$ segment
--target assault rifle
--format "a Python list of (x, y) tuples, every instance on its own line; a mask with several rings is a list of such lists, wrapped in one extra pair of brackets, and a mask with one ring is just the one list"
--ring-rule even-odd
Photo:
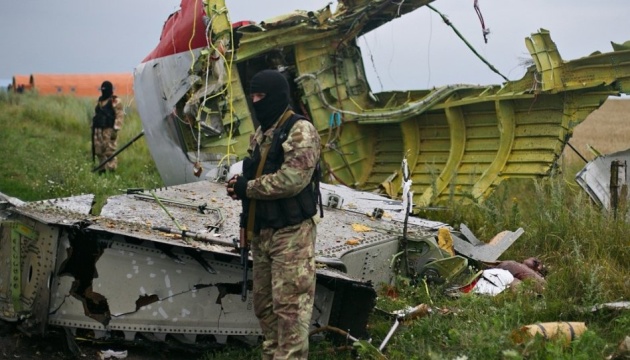
[[(144, 135), (144, 130), (143, 130), (131, 140), (119, 149), (112, 154), (111, 156), (104, 160), (98, 165), (92, 169), (92, 172), (95, 172), (99, 170), (106, 164), (117, 156), (117, 155), (128, 147)], [(94, 142), (92, 143), (93, 147), (93, 155), (94, 153)]]
[(241, 260), (241, 264), (243, 267), (243, 275), (242, 290), (241, 299), (244, 303), (247, 299), (248, 281), (248, 265), (249, 261), (248, 259), (249, 255), (249, 251), (248, 240), (246, 234), (246, 228), (240, 228), (240, 236), (239, 243)]

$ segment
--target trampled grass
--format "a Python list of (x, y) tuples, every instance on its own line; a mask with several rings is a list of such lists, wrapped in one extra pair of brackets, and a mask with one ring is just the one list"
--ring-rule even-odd
[[(550, 269), (545, 290), (538, 295), (530, 282), (513, 292), (508, 291), (495, 296), (465, 295), (455, 298), (446, 295), (443, 286), (412, 285), (402, 277), (387, 292), (379, 286), (378, 309), (371, 316), (369, 326), (372, 344), (378, 347), (393, 324), (393, 319), (383, 313), (423, 303), (433, 308), (432, 314), (400, 326), (388, 344), (385, 354), (389, 359), (606, 359), (616, 353), (618, 343), (630, 334), (630, 311), (590, 310), (596, 304), (630, 300), (630, 226), (622, 216), (614, 216), (595, 207), (586, 194), (573, 180), (574, 173), (582, 167), (581, 160), (568, 155), (563, 158), (562, 171), (544, 180), (517, 180), (505, 182), (485, 202), (466, 206), (454, 203), (443, 210), (424, 214), (428, 217), (457, 226), (465, 222), (481, 240), (488, 240), (501, 231), (522, 228), (526, 231), (501, 258), (518, 260), (537, 255)], [(89, 123), (93, 102), (62, 97), (10, 96), (0, 93), (0, 191), (24, 200), (35, 200), (89, 193), (97, 194), (100, 199), (132, 187), (155, 188), (162, 183), (142, 138), (121, 154), (116, 175), (99, 176), (92, 172)], [(625, 116), (630, 108), (630, 102), (618, 101), (604, 106), (577, 128), (571, 143), (577, 148), (586, 142), (604, 153), (628, 148), (625, 140), (611, 141), (609, 136), (623, 134)], [(556, 321), (585, 322), (589, 330), (570, 343), (560, 339), (545, 340), (540, 337), (523, 340), (517, 330), (524, 325)], [(311, 359), (355, 359), (358, 353), (343, 348), (344, 344), (334, 344), (322, 339), (311, 343)], [(209, 359), (260, 359), (260, 349), (230, 343), (227, 347), (204, 356)], [(133, 109), (129, 109), (126, 123), (119, 140), (120, 147), (141, 131), (140, 121)], [(362, 359), (377, 358), (371, 354), (363, 353)]]

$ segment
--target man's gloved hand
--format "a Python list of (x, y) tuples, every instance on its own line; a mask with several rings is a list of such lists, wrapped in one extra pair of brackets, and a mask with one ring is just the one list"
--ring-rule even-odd
[(238, 175), (235, 175), (231, 178), (230, 178), (226, 184), (226, 188), (227, 194), (228, 196), (235, 200), (239, 199), (234, 191), (234, 186), (238, 177)]
[(239, 199), (246, 199), (247, 197), (246, 191), (247, 189), (247, 182), (248, 182), (246, 178), (242, 176), (238, 176), (234, 185), (234, 191), (236, 195)]
[(234, 175), (228, 182), (226, 186), (228, 196), (235, 200), (243, 199), (247, 199), (246, 193), (247, 185), (247, 181), (245, 177), (237, 175)]

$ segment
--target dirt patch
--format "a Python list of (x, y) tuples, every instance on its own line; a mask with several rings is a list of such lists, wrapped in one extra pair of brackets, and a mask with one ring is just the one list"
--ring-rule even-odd
[[(59, 344), (52, 339), (46, 339), (30, 337), (18, 332), (4, 333), (0, 336), (0, 359), (40, 359), (45, 358), (55, 360), (68, 358), (59, 347)], [(94, 360), (99, 357), (93, 357)]]

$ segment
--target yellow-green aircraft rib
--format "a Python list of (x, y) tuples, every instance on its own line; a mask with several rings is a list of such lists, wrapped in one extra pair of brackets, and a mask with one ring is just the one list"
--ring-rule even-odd
[[(510, 177), (534, 177), (547, 175), (553, 164), (561, 153), (573, 127), (604, 102), (608, 96), (626, 92), (630, 57), (630, 51), (618, 51), (613, 54), (596, 54), (579, 60), (563, 62), (547, 31), (542, 30), (527, 40), (528, 48), (534, 57), (536, 66), (532, 66), (521, 80), (490, 87), (460, 86), (447, 87), (428, 92), (397, 94), (374, 94), (379, 98), (388, 99), (388, 106), (381, 107), (366, 94), (351, 95), (344, 86), (347, 81), (334, 81), (334, 76), (326, 76), (326, 72), (301, 83), (310, 109), (312, 117), (324, 134), (331, 111), (344, 112), (343, 135), (339, 138), (335, 151), (325, 150), (324, 157), (327, 168), (335, 172), (334, 178), (362, 189), (374, 189), (381, 187), (393, 196), (398, 195), (401, 176), (388, 176), (395, 172), (399, 175), (400, 161), (405, 154), (410, 160), (416, 205), (426, 206), (452, 195), (482, 200), (503, 180)], [(300, 68), (300, 73), (316, 73), (313, 66)], [(361, 143), (353, 141), (357, 132), (365, 135)], [(308, 54), (309, 43), (296, 47)], [(297, 61), (300, 67), (299, 51)]]
[[(630, 88), (630, 48), (622, 43), (609, 53), (595, 53), (576, 60), (563, 61), (547, 30), (541, 29), (524, 42), (534, 61), (522, 79), (492, 86), (454, 85), (427, 90), (372, 92), (367, 81), (357, 37), (403, 14), (429, 4), (430, 0), (412, 0), (399, 3), (383, 0), (348, 1), (340, 1), (335, 12), (329, 6), (314, 12), (298, 11), (259, 23), (242, 23), (230, 25), (229, 21), (208, 21), (210, 45), (193, 51), (191, 70), (172, 80), (172, 87), (191, 84), (182, 98), (164, 100), (168, 104), (176, 102), (175, 115), (184, 121), (174, 122), (168, 105), (162, 115), (166, 124), (172, 124), (186, 159), (186, 170), (194, 163), (208, 171), (244, 157), (254, 127), (246, 93), (251, 77), (262, 68), (275, 68), (284, 73), (293, 85), (294, 109), (312, 120), (323, 139), (322, 159), (323, 181), (343, 184), (363, 190), (376, 190), (397, 198), (401, 192), (401, 161), (406, 158), (410, 167), (415, 203), (419, 207), (435, 204), (452, 197), (483, 201), (502, 180), (512, 177), (538, 177), (548, 175), (561, 153), (574, 128), (609, 97), (627, 93)], [(182, 174), (182, 168), (158, 159), (158, 169), (167, 185), (190, 181), (192, 177)], [(173, 63), (176, 71), (184, 65), (185, 52), (172, 56), (145, 63), (145, 71)], [(143, 105), (163, 100), (141, 99), (147, 94), (136, 91), (144, 127), (160, 129)], [(206, 12), (224, 20), (228, 13), (212, 10), (226, 8), (223, 1), (208, 1)], [(172, 140), (166, 136), (149, 147), (157, 154)], [(148, 82), (138, 70), (135, 80)], [(168, 84), (167, 79), (161, 78), (159, 84)]]

